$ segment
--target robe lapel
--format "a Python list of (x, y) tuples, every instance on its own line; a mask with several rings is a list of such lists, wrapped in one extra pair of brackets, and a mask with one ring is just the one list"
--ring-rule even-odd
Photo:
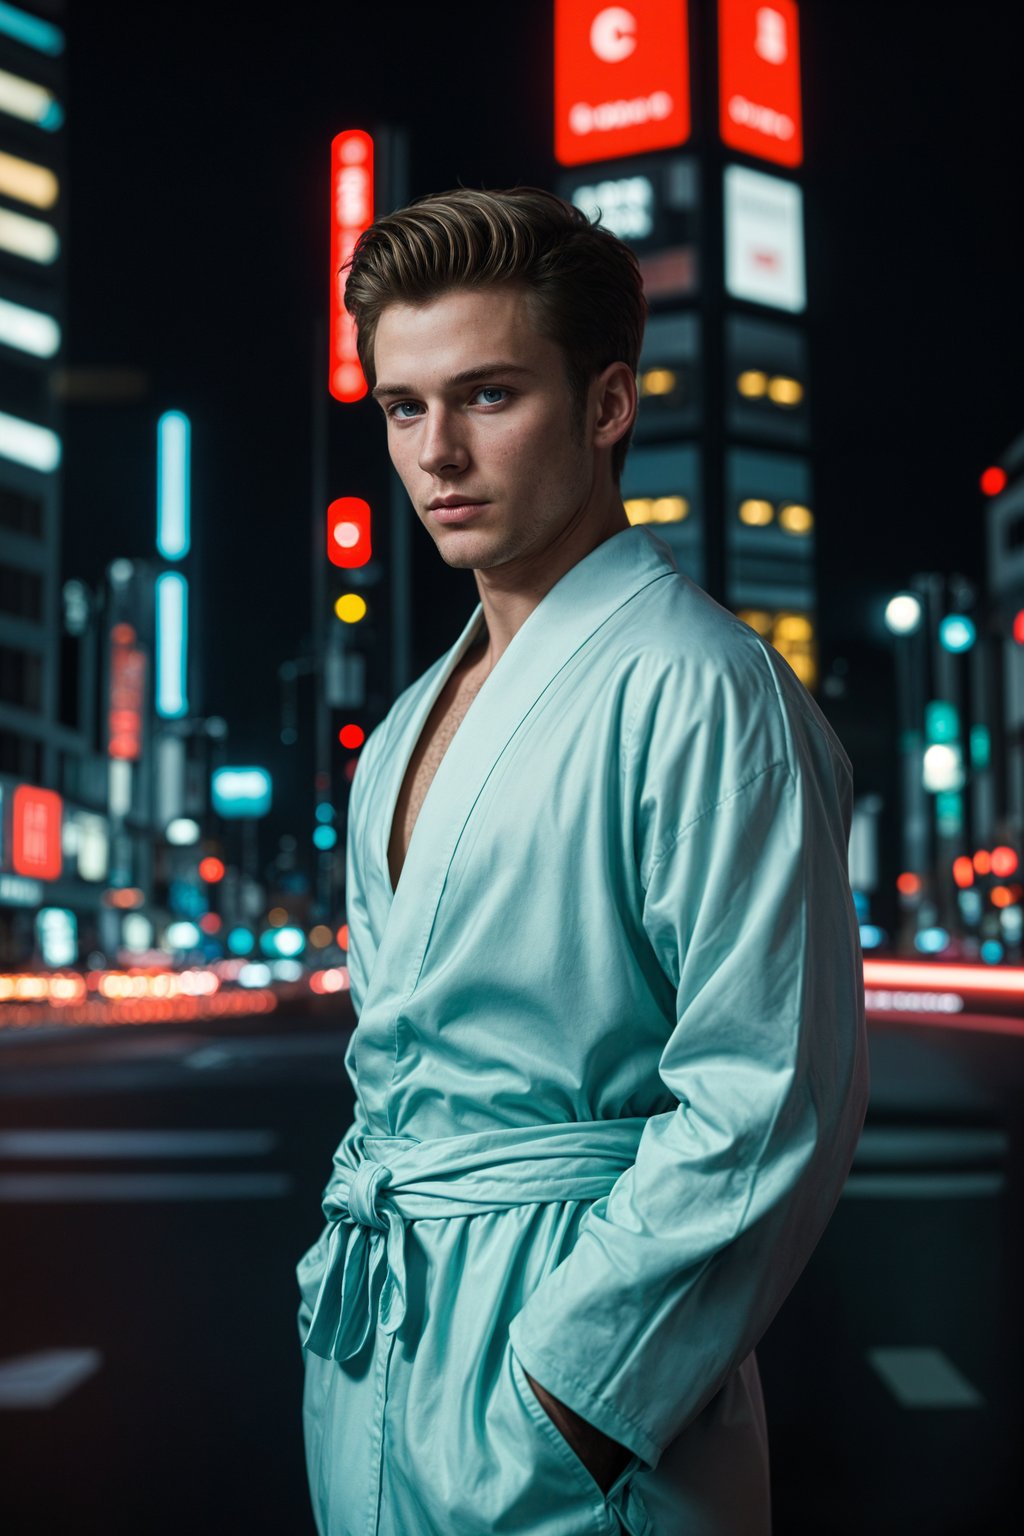
[[(385, 977), (388, 995), (408, 994), (416, 984), (451, 861), (476, 800), (507, 745), (559, 671), (607, 620), (650, 583), (678, 571), (669, 545), (640, 525), (619, 532), (575, 565), (548, 592), (520, 628), (472, 702), (438, 768), (415, 823), (398, 886), (391, 899), (368, 990), (368, 1002)], [(394, 723), (394, 744), (377, 806), (378, 824), (371, 835), (386, 892), (392, 893), (387, 856), (389, 838), (402, 781), (423, 728), (444, 685), (483, 625), (483, 607), (478, 604), (455, 644), (403, 699)]]

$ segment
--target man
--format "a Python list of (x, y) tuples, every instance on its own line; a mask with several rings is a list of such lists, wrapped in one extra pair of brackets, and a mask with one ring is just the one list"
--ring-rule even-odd
[(763, 1536), (770, 1528), (767, 1440), (754, 1348), (806, 1263), (840, 1195), (868, 1099), (862, 961), (846, 866), (852, 804), (851, 763), (823, 714), (776, 651), (677, 569), (667, 543), (627, 520), (618, 485), (637, 409), (636, 375), (646, 309), (636, 258), (618, 239), (548, 192), (457, 189), (381, 218), (357, 243), (345, 292), (371, 394), (385, 414), (388, 449), (416, 514), (448, 566), (473, 571), (480, 602), (453, 647), (401, 695), (362, 750), (350, 796), (346, 890), (351, 996), (358, 1022), (346, 1058), (357, 1104), (323, 1197), (325, 1229), (298, 1264), (307, 1468), (320, 1536), (482, 1536), (487, 1533)]

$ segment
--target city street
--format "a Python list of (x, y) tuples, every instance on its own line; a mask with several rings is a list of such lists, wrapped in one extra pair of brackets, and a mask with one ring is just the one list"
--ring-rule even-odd
[[(1015, 1536), (1024, 1528), (1024, 429), (1021, 410), (1024, 6), (842, 5), (820, 0), (520, 0), (513, 6), (309, 6), (264, 29), (239, 7), (74, 6), (67, 0), (0, 0), (0, 1436), (0, 1536), (555, 1536), (655, 1536)], [(372, 1132), (327, 1194), (332, 1240), (307, 1328), (295, 1269), (324, 1230), (323, 1194), (357, 1106)], [(771, 1447), (770, 1505), (753, 1342)]]
[[(343, 1030), (296, 1033), (278, 1016), (272, 1033), (104, 1031), (101, 1041), (70, 1030), (66, 1042), (4, 1039), (0, 1071), (0, 1246), (4, 1255), (0, 1394), (6, 1462), (0, 1517), (5, 1536), (254, 1532), (312, 1534), (302, 1450), (294, 1262), (320, 1229), (319, 1194), (351, 1112)], [(921, 1532), (978, 1536), (1016, 1530), (1022, 1508), (1014, 1456), (1020, 1443), (1021, 1091), (1024, 1061), (1014, 1038), (875, 1028), (872, 1109), (844, 1196), (814, 1258), (758, 1350), (769, 1416), (777, 1536)]]

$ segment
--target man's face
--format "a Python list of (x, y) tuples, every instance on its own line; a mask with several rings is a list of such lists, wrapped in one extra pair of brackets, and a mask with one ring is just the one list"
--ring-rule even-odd
[[(580, 526), (594, 506), (595, 454), (574, 426), (563, 351), (535, 330), (527, 292), (516, 286), (452, 292), (424, 304), (391, 304), (380, 314), (375, 337), (376, 397), (386, 414), (389, 453), (416, 511), (447, 564), (456, 568), (489, 569), (514, 561), (523, 569)], [(454, 496), (485, 503), (466, 522), (439, 521), (430, 503)], [(453, 377), (478, 368), (485, 370), (471, 380), (452, 382)]]

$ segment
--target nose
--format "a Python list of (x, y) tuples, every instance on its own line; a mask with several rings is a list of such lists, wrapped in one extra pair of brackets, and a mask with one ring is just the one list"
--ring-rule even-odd
[(468, 461), (468, 453), (462, 439), (456, 414), (447, 410), (442, 406), (435, 406), (427, 415), (424, 421), (419, 443), (419, 465), (426, 473), (440, 476), (446, 471), (463, 469)]

